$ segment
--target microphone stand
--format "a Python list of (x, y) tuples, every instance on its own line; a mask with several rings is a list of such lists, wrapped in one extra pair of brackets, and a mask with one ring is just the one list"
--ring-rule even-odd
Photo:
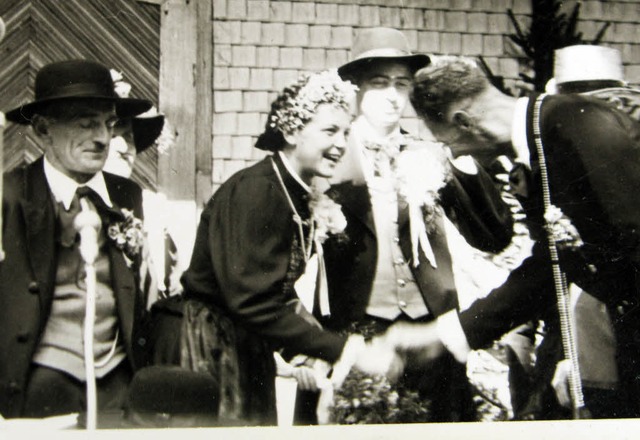
[[(5, 118), (4, 113), (0, 112), (0, 175), (4, 175), (4, 150), (3, 141), (4, 129), (6, 122)], [(3, 228), (2, 223), (2, 209), (0, 206), (0, 262), (4, 261), (5, 255), (3, 249), (2, 232)], [(5, 35), (6, 31), (6, 27), (5, 23), (0, 16), (0, 42), (2, 41)], [(3, 199), (3, 178), (0, 178), (0, 201), (4, 200)]]
[[(4, 113), (0, 112), (0, 174), (4, 174), (4, 163), (3, 138), (5, 123), (5, 118)], [(2, 243), (3, 217), (2, 210), (0, 207), (0, 262), (4, 261), (5, 255)], [(3, 200), (3, 178), (0, 178), (0, 201)], [(1, 41), (4, 31), (4, 25), (0, 17), (0, 39)]]
[(96, 273), (94, 264), (99, 252), (98, 239), (98, 231), (101, 224), (101, 220), (97, 213), (92, 210), (85, 198), (80, 198), (81, 209), (74, 221), (74, 226), (80, 235), (80, 245), (79, 250), (85, 264), (86, 286), (85, 318), (83, 331), (86, 384), (87, 417), (86, 424), (86, 430), (95, 430), (97, 426), (97, 391), (94, 361), (94, 329), (96, 309)]

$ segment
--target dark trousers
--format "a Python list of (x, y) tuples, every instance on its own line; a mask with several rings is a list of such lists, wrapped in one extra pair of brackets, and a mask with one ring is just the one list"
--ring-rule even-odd
[[(86, 408), (86, 384), (61, 371), (33, 364), (26, 392), (25, 403), (22, 413), (22, 417), (31, 418), (40, 418), (64, 414), (85, 412)], [(132, 370), (125, 359), (112, 371), (102, 378), (97, 380), (97, 404), (98, 410), (107, 412), (121, 410), (125, 402), (128, 387), (132, 377)]]

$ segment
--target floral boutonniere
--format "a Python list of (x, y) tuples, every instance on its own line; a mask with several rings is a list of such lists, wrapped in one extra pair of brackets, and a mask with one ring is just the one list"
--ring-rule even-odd
[(435, 228), (435, 221), (439, 213), (440, 190), (446, 185), (451, 176), (451, 168), (446, 154), (439, 144), (428, 144), (424, 142), (413, 142), (398, 155), (395, 163), (396, 169), (396, 182), (399, 201), (405, 202), (408, 208), (413, 259), (412, 263), (416, 268), (419, 263), (419, 252), (420, 248), (432, 267), (437, 268), (436, 258), (428, 238), (428, 232), (432, 232)]
[(423, 142), (406, 149), (399, 154), (395, 162), (397, 189), (399, 198), (411, 206), (418, 206), (423, 212), (428, 226), (439, 202), (439, 192), (447, 183), (451, 176), (451, 168), (445, 153), (435, 149), (437, 145), (428, 145)]
[(108, 228), (108, 237), (113, 241), (117, 248), (124, 252), (125, 256), (132, 261), (139, 255), (144, 243), (145, 238), (143, 228), (143, 224), (141, 220), (135, 217), (132, 211), (123, 208), (122, 212), (124, 220), (110, 224)]
[(315, 240), (323, 243), (330, 235), (335, 236), (339, 239), (345, 238), (344, 232), (347, 226), (347, 222), (340, 205), (324, 193), (313, 188), (309, 201), (309, 208), (311, 213), (311, 217), (315, 226)]
[(551, 204), (544, 216), (547, 225), (547, 229), (551, 234), (558, 247), (562, 249), (576, 249), (583, 245), (583, 242), (578, 231), (567, 216), (561, 211), (561, 209)]

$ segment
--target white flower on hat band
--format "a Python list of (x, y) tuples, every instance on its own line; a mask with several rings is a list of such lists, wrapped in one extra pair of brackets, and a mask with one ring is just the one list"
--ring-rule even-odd
[(111, 76), (114, 83), (115, 93), (121, 98), (128, 98), (132, 88), (130, 83), (124, 81), (122, 73), (114, 69), (110, 69)]

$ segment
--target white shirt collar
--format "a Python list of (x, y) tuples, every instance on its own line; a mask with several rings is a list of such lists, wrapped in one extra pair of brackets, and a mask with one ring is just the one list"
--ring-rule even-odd
[(397, 125), (389, 135), (383, 137), (378, 135), (372, 126), (365, 117), (361, 115), (355, 119), (352, 125), (352, 132), (355, 131), (358, 137), (359, 143), (365, 141), (382, 143), (390, 139), (400, 137), (401, 135), (400, 125)]
[(44, 162), (44, 172), (49, 186), (57, 202), (61, 202), (67, 211), (70, 207), (71, 203), (76, 191), (79, 186), (86, 186), (92, 189), (100, 196), (107, 206), (112, 207), (112, 203), (110, 199), (102, 171), (95, 174), (89, 181), (82, 185), (78, 184), (77, 182), (58, 170), (49, 162), (45, 155)]
[(359, 151), (359, 156), (363, 174), (367, 182), (370, 182), (374, 175), (374, 166), (371, 158), (364, 147), (364, 142), (372, 142), (383, 143), (388, 140), (399, 137), (402, 135), (399, 124), (389, 135), (383, 137), (379, 136), (365, 117), (361, 115), (352, 123), (350, 137), (354, 139), (353, 143)]
[(283, 152), (279, 151), (277, 152), (283, 163), (286, 169), (292, 176), (303, 188), (306, 192), (311, 193), (311, 187), (303, 181), (293, 168)]
[(522, 163), (530, 167), (530, 155), (527, 138), (527, 111), (529, 100), (529, 98), (524, 97), (518, 99), (515, 106), (512, 125), (512, 134), (511, 141), (516, 153), (515, 162)]

